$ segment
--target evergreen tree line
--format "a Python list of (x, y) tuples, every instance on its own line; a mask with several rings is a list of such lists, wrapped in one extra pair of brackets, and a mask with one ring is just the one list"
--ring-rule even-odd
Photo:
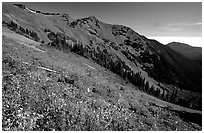
[(154, 85), (150, 86), (148, 80), (147, 82), (143, 76), (142, 78), (141, 72), (135, 72), (125, 64), (126, 63), (119, 58), (115, 59), (114, 60), (112, 56), (106, 49), (102, 50), (98, 47), (96, 48), (98, 49), (94, 49), (88, 46), (84, 46), (81, 42), (74, 43), (74, 45), (69, 45), (71, 44), (66, 43), (66, 39), (65, 37), (61, 37), (56, 34), (53, 34), (52, 41), (53, 42), (51, 42), (47, 44), (65, 52), (70, 52), (70, 51), (85, 57), (93, 60), (98, 64), (118, 75), (122, 77), (123, 79), (128, 81), (139, 88), (142, 91), (148, 94), (158, 98), (162, 100), (181, 105), (181, 106), (190, 107), (190, 101), (182, 99), (178, 99), (177, 95), (178, 91), (177, 89), (174, 89), (173, 92), (170, 91), (161, 86), (159, 87), (161, 88), (156, 88)]
[[(144, 77), (141, 76), (141, 72), (135, 72), (124, 63), (121, 59), (117, 57), (116, 61), (113, 60), (112, 55), (105, 50), (107, 49), (101, 50), (98, 46), (97, 49), (93, 49), (87, 46), (86, 47), (80, 42), (75, 42), (74, 45), (71, 45), (66, 42), (66, 40), (65, 36), (60, 36), (48, 30), (44, 31), (53, 33), (50, 35), (53, 37), (47, 37), (53, 39), (47, 44), (65, 52), (73, 52), (85, 57), (93, 60), (98, 64), (118, 75), (122, 77), (124, 79), (128, 81), (139, 88), (142, 91), (158, 98), (169, 102), (174, 103), (187, 107), (189, 107), (189, 101), (185, 100), (176, 100), (177, 96), (177, 92), (176, 88), (173, 92), (171, 92), (160, 86), (160, 88), (156, 88), (154, 85), (150, 86), (148, 81), (146, 81)], [(17, 32), (21, 34), (25, 34), (30, 36), (35, 39), (34, 40), (38, 41), (40, 40), (37, 33), (35, 32), (17, 25), (16, 23), (12, 21), (9, 23), (3, 21), (3, 24), (7, 25), (10, 29)]]
[(65, 37), (61, 37), (56, 34), (53, 34), (52, 32), (52, 37), (48, 37), (51, 38), (52, 38), (52, 42), (50, 42), (47, 44), (65, 52), (69, 52), (70, 51), (78, 54), (85, 57), (93, 60), (98, 64), (111, 71), (116, 74), (120, 76), (124, 79), (128, 81), (139, 88), (142, 91), (163, 100), (174, 103), (176, 102), (175, 100), (177, 96), (177, 90), (173, 91), (173, 93), (163, 88), (156, 88), (154, 85), (150, 86), (148, 80), (147, 82), (143, 76), (142, 78), (141, 72), (135, 72), (125, 64), (125, 62), (121, 60), (121, 59), (117, 57), (116, 61), (114, 61), (112, 55), (109, 53), (108, 53), (106, 49), (102, 50), (98, 47), (95, 49), (89, 48), (88, 46), (84, 46), (81, 42), (78, 42), (73, 45), (66, 43), (66, 41)]
[(17, 26), (19, 25), (12, 21), (9, 23), (10, 22), (5, 22), (4, 20), (3, 24), (7, 25), (10, 29), (20, 34), (27, 35), (31, 37), (36, 41), (39, 41), (41, 39), (37, 36), (39, 35), (35, 32), (26, 28), (24, 28), (20, 26)]

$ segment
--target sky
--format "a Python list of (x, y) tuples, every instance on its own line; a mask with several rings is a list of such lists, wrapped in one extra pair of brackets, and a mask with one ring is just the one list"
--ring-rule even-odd
[(65, 13), (69, 14), (73, 18), (81, 18), (89, 16), (94, 16), (100, 20), (107, 23), (114, 24), (118, 24), (127, 26), (131, 28), (140, 34), (145, 36), (149, 38), (155, 39), (165, 44), (174, 41), (181, 41), (179, 42), (188, 41), (184, 43), (196, 46), (201, 46), (201, 43), (200, 43), (202, 35), (202, 2), (188, 2), (182, 3), (174, 2), (170, 3), (164, 2), (165, 3), (153, 2), (144, 2), (146, 3), (138, 2), (116, 2), (118, 3), (112, 2), (113, 3), (107, 2), (78, 2), (74, 3), (69, 2), (65, 3), (60, 2), (50, 3), (34, 2), (36, 3), (22, 3), (31, 8), (39, 10), (46, 12), (54, 12)]

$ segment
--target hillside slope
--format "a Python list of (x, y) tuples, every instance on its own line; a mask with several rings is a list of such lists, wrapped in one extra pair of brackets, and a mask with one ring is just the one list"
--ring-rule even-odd
[[(90, 59), (94, 60), (95, 62), (120, 76), (124, 79), (137, 86), (142, 90), (161, 99), (195, 109), (199, 108), (194, 99), (198, 102), (202, 94), (196, 93), (189, 97), (189, 94), (193, 92), (201, 92), (202, 85), (201, 82), (201, 68), (195, 63), (183, 56), (182, 56), (154, 40), (150, 40), (145, 37), (140, 35), (128, 27), (120, 25), (111, 25), (100, 21), (92, 16), (74, 20), (68, 14), (52, 13), (42, 13), (44, 12), (34, 10), (19, 4), (3, 3), (2, 15), (3, 21), (3, 26), (15, 31), (15, 32), (33, 40), (66, 52), (71, 51)], [(185, 100), (187, 104), (183, 104), (180, 100)]]
[[(154, 112), (152, 120), (156, 120), (158, 125), (152, 125), (153, 121), (143, 125), (142, 130), (196, 130), (201, 128), (187, 125), (192, 122), (201, 125), (201, 111), (194, 111), (202, 109), (202, 96), (200, 92), (202, 88), (201, 77), (202, 76), (200, 66), (192, 61), (160, 43), (140, 35), (128, 27), (120, 25), (111, 25), (100, 21), (96, 18), (92, 16), (74, 20), (68, 14), (54, 13), (45, 13), (31, 9), (22, 5), (9, 3), (3, 3), (2, 13), (3, 57), (3, 96), (4, 130), (50, 130), (55, 129), (60, 130), (106, 130), (127, 130), (140, 130), (138, 124), (121, 127), (124, 123), (114, 125), (114, 121), (119, 122), (118, 114), (125, 116), (121, 118), (123, 122), (128, 118), (128, 123), (138, 117), (143, 117), (139, 109), (152, 107), (155, 112), (157, 107), (161, 116), (169, 113), (173, 115), (177, 111), (178, 118), (180, 122), (187, 121), (180, 127), (171, 127), (170, 121), (166, 123), (169, 127), (161, 126), (161, 119), (156, 117)], [(10, 113), (18, 113), (21, 109), (28, 113), (38, 113), (38, 115), (32, 119), (35, 123), (38, 119), (42, 119), (36, 125), (26, 125), (20, 116), (28, 114), (20, 114), (18, 121), (7, 121)], [(110, 110), (117, 110), (114, 118), (109, 121), (99, 121), (98, 114), (107, 105)], [(61, 117), (66, 114), (70, 117), (74, 116), (75, 119), (67, 125), (67, 120), (60, 121), (66, 125), (65, 127), (56, 124), (55, 118), (59, 115), (51, 113), (54, 111), (62, 113)], [(82, 129), (87, 126), (76, 126), (73, 122), (79, 120), (80, 123), (87, 124), (87, 119), (92, 119), (95, 118), (93, 123), (88, 122), (89, 127)], [(70, 107), (74, 107), (73, 112), (77, 108), (79, 112), (84, 112), (78, 114), (74, 113), (69, 116), (65, 111)], [(84, 113), (86, 114), (89, 110), (89, 106), (96, 108), (90, 111), (94, 116), (82, 116), (83, 120), (78, 118)], [(149, 117), (151, 110), (146, 109), (145, 118)], [(132, 114), (131, 111), (140, 113), (130, 120)], [(187, 116), (198, 117), (195, 121), (189, 120)], [(123, 114), (117, 109), (128, 109)], [(8, 125), (12, 123), (20, 123), (20, 125), (13, 125)], [(50, 120), (55, 120), (47, 125), (46, 122)], [(23, 122), (27, 127), (20, 127)], [(99, 105), (94, 106), (96, 100)], [(43, 117), (42, 114), (47, 115), (47, 117)], [(94, 125), (96, 129), (90, 128)], [(85, 108), (85, 112), (80, 109)], [(41, 106), (45, 103), (46, 107)], [(183, 108), (177, 105), (185, 106)], [(173, 119), (177, 119), (176, 115)], [(35, 100), (35, 103), (30, 102)], [(62, 110), (61, 105), (64, 105)], [(162, 109), (165, 113), (163, 115)]]
[(67, 53), (45, 46), (41, 44), (9, 30), (4, 27), (2, 42), (2, 81), (2, 129), (5, 131), (22, 131), (40, 130), (44, 131), (77, 130), (108, 130), (118, 131), (155, 130), (201, 130), (202, 115), (201, 111), (197, 111), (189, 109), (163, 101), (141, 92), (138, 88), (127, 82), (115, 74), (109, 71), (92, 61), (71, 52)]

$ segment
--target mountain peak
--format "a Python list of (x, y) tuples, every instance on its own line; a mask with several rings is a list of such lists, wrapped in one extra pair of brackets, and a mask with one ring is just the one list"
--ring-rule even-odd
[(94, 16), (89, 16), (88, 18), (92, 20), (96, 20), (98, 19)]
[(62, 17), (66, 18), (67, 19), (71, 18), (70, 17), (70, 15), (66, 13), (65, 13), (61, 15), (63, 16)]
[[(82, 18), (74, 19), (70, 18), (69, 14), (57, 13), (46, 13), (34, 8), (33, 6), (27, 7), (21, 4), (4, 3), (2, 7), (2, 72), (3, 76), (2, 81), (2, 102), (7, 106), (2, 106), (3, 118), (3, 130), (99, 130), (185, 130), (189, 130), (182, 127), (192, 128), (198, 130), (195, 124), (202, 125), (202, 116), (202, 68), (192, 61), (166, 46), (155, 40), (150, 40), (136, 32), (128, 26), (105, 23), (93, 16), (86, 16)], [(175, 111), (180, 112), (189, 111), (184, 115), (175, 115)], [(201, 111), (195, 111), (181, 107), (182, 106)], [(10, 117), (10, 114), (16, 114), (17, 117)], [(67, 118), (74, 116), (68, 123)], [(161, 118), (165, 120), (165, 124), (161, 123)], [(163, 117), (164, 116), (172, 116), (171, 119)], [(200, 62), (200, 58), (196, 58), (196, 62)], [(190, 122), (196, 123), (190, 127)], [(37, 119), (33, 124), (33, 120)]]

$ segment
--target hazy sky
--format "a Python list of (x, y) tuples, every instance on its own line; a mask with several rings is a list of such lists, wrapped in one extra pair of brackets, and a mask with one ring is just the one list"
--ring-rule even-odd
[(175, 2), (177, 3), (160, 3), (156, 2), (152, 3), (148, 2), (144, 3), (134, 2), (123, 3), (125, 2), (111, 3), (103, 3), (99, 2), (93, 3), (89, 2), (85, 3), (80, 2), (72, 3), (64, 3), (58, 2), (60, 3), (22, 3), (31, 8), (47, 12), (53, 12), (68, 13), (73, 18), (79, 18), (89, 16), (94, 16), (100, 20), (107, 23), (116, 24), (121, 24), (130, 27), (140, 34), (144, 35), (148, 37), (172, 36), (181, 37), (202, 37), (202, 3), (195, 2), (181, 3)]

